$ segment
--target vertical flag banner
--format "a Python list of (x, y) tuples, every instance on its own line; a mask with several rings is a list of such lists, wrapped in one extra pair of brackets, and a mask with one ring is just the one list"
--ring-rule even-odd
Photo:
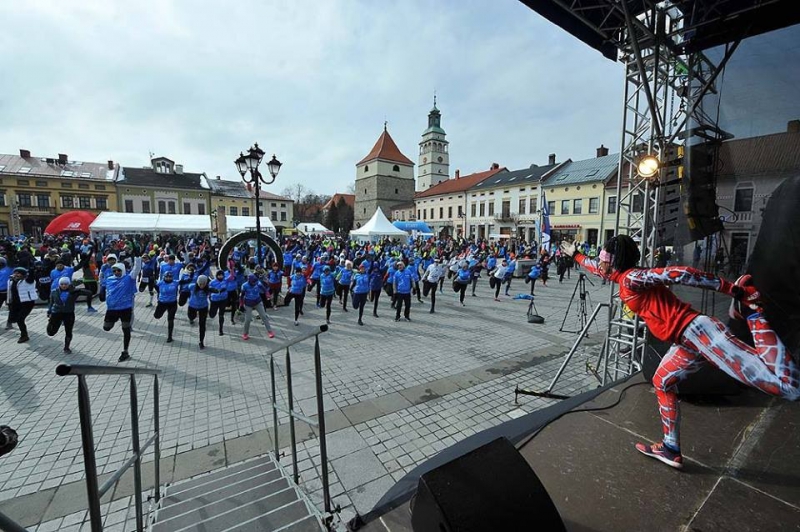
[(550, 239), (551, 227), (549, 217), (549, 210), (545, 192), (542, 190), (542, 208), (540, 212), (542, 213), (541, 230), (541, 247), (549, 253), (550, 249)]

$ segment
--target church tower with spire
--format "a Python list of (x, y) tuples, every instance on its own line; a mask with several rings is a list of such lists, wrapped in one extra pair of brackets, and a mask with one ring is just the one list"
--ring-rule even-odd
[(384, 130), (372, 149), (356, 166), (354, 220), (355, 228), (363, 226), (373, 215), (379, 206), (387, 217), (391, 217), (392, 207), (402, 204), (413, 203), (414, 189), (414, 163), (401, 152), (388, 132), (387, 124), (385, 122)]
[(441, 114), (436, 105), (436, 97), (434, 94), (434, 104), (428, 116), (428, 127), (423, 133), (421, 142), (420, 142), (417, 191), (423, 191), (449, 178), (449, 144), (446, 138), (446, 134), (441, 125)]

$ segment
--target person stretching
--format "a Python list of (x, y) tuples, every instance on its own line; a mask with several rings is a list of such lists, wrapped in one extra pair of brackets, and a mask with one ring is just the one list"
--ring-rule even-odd
[(325, 265), (319, 279), (320, 297), (320, 307), (325, 308), (326, 318), (326, 323), (330, 324), (331, 309), (331, 305), (335, 292), (335, 280), (329, 265)]
[[(740, 382), (772, 395), (796, 401), (800, 399), (800, 370), (784, 345), (763, 316), (759, 291), (753, 286), (751, 275), (743, 275), (732, 283), (713, 274), (682, 266), (649, 269), (636, 267), (640, 257), (639, 249), (631, 237), (619, 234), (606, 243), (596, 262), (577, 252), (573, 243), (563, 242), (561, 249), (589, 272), (619, 284), (620, 299), (632, 311), (640, 316), (656, 338), (673, 344), (661, 361), (652, 379), (659, 407), (664, 440), (655, 444), (637, 443), (636, 450), (679, 470), (683, 465), (679, 435), (680, 416), (676, 388), (678, 383), (708, 362)], [(703, 315), (675, 296), (667, 287), (676, 284), (718, 291), (734, 298), (730, 315), (735, 319), (745, 319), (752, 335), (754, 348), (737, 339), (726, 326), (716, 318)]]
[(293, 299), (294, 301), (294, 314), (295, 318), (294, 323), (295, 326), (299, 325), (299, 317), (302, 313), (303, 304), (307, 282), (306, 278), (302, 271), (298, 269), (291, 275), (291, 286), (287, 295), (284, 300), (284, 306), (288, 306)]
[(353, 303), (354, 308), (358, 311), (358, 323), (361, 327), (364, 325), (362, 319), (367, 297), (370, 291), (370, 281), (369, 276), (366, 272), (365, 266), (363, 263), (359, 265), (359, 271), (353, 277), (352, 283)]
[(464, 260), (455, 275), (454, 284), (453, 282), (454, 289), (458, 294), (458, 298), (462, 306), (465, 306), (465, 296), (466, 290), (472, 279), (472, 274), (469, 267), (469, 263), (465, 260)]
[(413, 276), (405, 267), (404, 263), (398, 259), (396, 266), (396, 270), (393, 279), (393, 287), (395, 295), (396, 307), (395, 305), (396, 313), (395, 321), (400, 321), (401, 307), (405, 304), (404, 315), (406, 321), (411, 321), (410, 315), (411, 292)]
[(245, 315), (242, 339), (249, 340), (249, 330), (253, 311), (256, 311), (267, 329), (268, 337), (273, 339), (275, 335), (271, 327), (270, 321), (267, 315), (262, 302), (261, 295), (267, 290), (259, 280), (255, 274), (249, 274), (247, 280), (242, 286), (240, 290), (240, 309), (243, 309)]
[(157, 303), (154, 314), (154, 319), (159, 319), (167, 312), (168, 336), (166, 342), (169, 343), (173, 342), (174, 320), (178, 305), (178, 299), (179, 283), (174, 281), (172, 270), (164, 271), (163, 277), (156, 283), (155, 288), (158, 294)]
[(189, 287), (190, 295), (188, 302), (188, 316), (191, 324), (199, 316), (199, 348), (204, 349), (204, 342), (206, 330), (206, 326), (209, 309), (209, 295), (222, 293), (226, 297), (228, 291), (224, 288), (221, 289), (209, 287), (209, 277), (201, 273), (197, 278)]
[(212, 319), (218, 315), (219, 325), (218, 335), (223, 337), (224, 333), (223, 329), (225, 309), (228, 304), (229, 297), (228, 286), (231, 279), (235, 281), (235, 274), (232, 268), (228, 273), (228, 279), (225, 278), (225, 272), (219, 269), (215, 274), (215, 279), (209, 283), (212, 290), (210, 297), (210, 306), (209, 315)]
[(503, 259), (500, 265), (496, 267), (490, 275), (490, 287), (495, 289), (495, 301), (500, 301), (499, 296), (500, 290), (504, 281), (506, 274), (508, 266), (507, 260)]
[(353, 263), (349, 260), (345, 262), (345, 267), (339, 272), (338, 281), (340, 289), (340, 294), (343, 304), (343, 311), (348, 312), (347, 306), (348, 298), (351, 289), (351, 285), (353, 277)]
[(80, 295), (91, 296), (91, 291), (87, 289), (76, 289), (68, 277), (60, 277), (58, 281), (58, 287), (51, 292), (47, 314), (48, 318), (48, 322), (46, 330), (47, 335), (52, 337), (57, 333), (63, 322), (65, 335), (63, 352), (69, 354), (72, 352), (70, 346), (73, 336), (73, 329), (75, 321), (75, 301)]
[(373, 303), (373, 316), (378, 318), (377, 310), (382, 288), (384, 283), (383, 275), (380, 268), (379, 264), (373, 262), (371, 266), (370, 277), (370, 299)]
[(441, 263), (441, 259), (437, 257), (432, 264), (429, 265), (423, 274), (422, 278), (423, 286), (423, 294), (426, 298), (430, 292), (431, 304), (429, 312), (431, 314), (435, 313), (435, 307), (437, 286), (439, 282), (444, 276), (444, 272)]
[(22, 267), (16, 267), (13, 272), (7, 284), (9, 315), (6, 330), (11, 329), (13, 324), (17, 324), (20, 331), (20, 336), (17, 343), (26, 343), (29, 339), (28, 333), (25, 321), (28, 316), (34, 307), (38, 297), (36, 277), (34, 267), (29, 270)]
[(141, 265), (141, 258), (136, 256), (134, 260), (134, 266), (126, 276), (126, 268), (123, 262), (116, 262), (111, 268), (111, 275), (105, 278), (101, 287), (101, 294), (105, 300), (107, 309), (104, 319), (103, 330), (107, 332), (111, 330), (116, 322), (120, 321), (123, 334), (123, 349), (118, 361), (123, 362), (131, 358), (128, 351), (130, 342), (133, 317), (134, 298), (137, 290), (136, 281)]

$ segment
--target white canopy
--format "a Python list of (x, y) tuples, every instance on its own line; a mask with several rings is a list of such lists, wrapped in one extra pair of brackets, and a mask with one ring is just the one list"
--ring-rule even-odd
[(298, 231), (305, 235), (322, 234), (332, 234), (334, 233), (320, 223), (299, 223), (297, 226)]
[[(236, 233), (250, 229), (255, 230), (256, 226), (256, 217), (252, 216), (226, 216), (226, 222), (228, 233)], [(276, 229), (271, 220), (267, 217), (261, 216), (260, 219), (261, 230), (264, 232), (275, 234)]]
[(355, 230), (350, 231), (351, 237), (359, 237), (361, 238), (379, 236), (407, 237), (408, 233), (394, 226), (387, 218), (380, 207), (376, 211), (371, 219), (360, 228)]
[(211, 222), (208, 215), (186, 215), (170, 214), (101, 212), (91, 224), (90, 229), (93, 233), (100, 232), (133, 233), (176, 232), (199, 233), (197, 232), (211, 233)]

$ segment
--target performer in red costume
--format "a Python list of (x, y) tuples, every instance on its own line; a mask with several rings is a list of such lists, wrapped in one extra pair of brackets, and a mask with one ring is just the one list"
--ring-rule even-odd
[[(641, 318), (656, 338), (674, 343), (662, 360), (652, 380), (658, 401), (663, 430), (663, 441), (655, 444), (637, 443), (636, 450), (680, 470), (683, 465), (679, 437), (679, 410), (676, 389), (678, 383), (706, 363), (710, 363), (738, 381), (771, 395), (793, 400), (800, 400), (800, 370), (788, 351), (762, 315), (760, 296), (749, 275), (744, 275), (732, 283), (709, 273), (683, 266), (649, 269), (636, 267), (641, 256), (636, 243), (628, 235), (619, 235), (607, 241), (596, 262), (577, 252), (574, 243), (562, 243), (561, 249), (592, 273), (619, 284), (620, 297), (624, 304)], [(703, 315), (675, 296), (668, 288), (673, 283), (717, 291), (732, 296), (731, 315), (734, 319), (745, 319), (753, 337), (754, 348), (736, 338), (723, 323), (715, 318)]]

